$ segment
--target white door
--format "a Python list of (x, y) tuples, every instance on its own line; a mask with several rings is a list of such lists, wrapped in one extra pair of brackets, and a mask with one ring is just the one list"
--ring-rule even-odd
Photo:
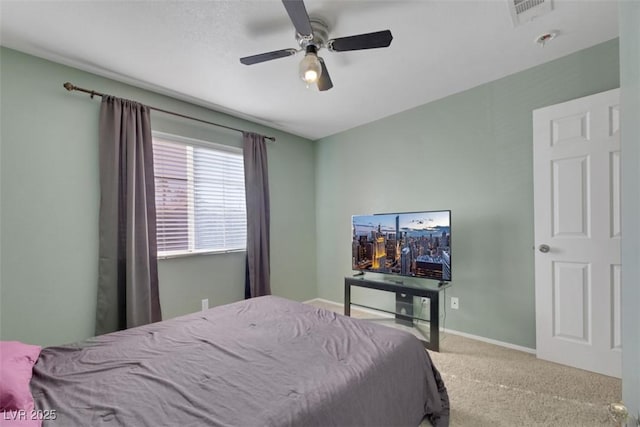
[(534, 149), (535, 262), (536, 339), (537, 357), (543, 359), (617, 377), (621, 377), (620, 193), (619, 89), (609, 91), (536, 110), (533, 114)]

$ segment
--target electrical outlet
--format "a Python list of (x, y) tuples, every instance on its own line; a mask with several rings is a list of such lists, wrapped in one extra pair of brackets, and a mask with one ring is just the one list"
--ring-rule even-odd
[(451, 297), (451, 309), (455, 309), (455, 310), (459, 309), (459, 301), (458, 297)]
[(204, 311), (208, 309), (209, 307), (209, 300), (207, 299), (202, 299), (201, 302), (201, 310)]

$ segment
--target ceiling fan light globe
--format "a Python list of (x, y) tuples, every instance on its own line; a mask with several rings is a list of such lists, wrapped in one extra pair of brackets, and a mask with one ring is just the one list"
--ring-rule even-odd
[(312, 84), (317, 82), (320, 76), (322, 71), (322, 67), (316, 55), (312, 53), (308, 53), (303, 59), (300, 64), (299, 70), (301, 79), (308, 85)]

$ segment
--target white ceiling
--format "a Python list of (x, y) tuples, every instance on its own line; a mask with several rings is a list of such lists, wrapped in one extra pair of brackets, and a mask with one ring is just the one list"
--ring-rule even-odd
[[(247, 1), (13, 1), (1, 0), (0, 40), (2, 45), (174, 96), (311, 139), (319, 139), (446, 96), (554, 59), (618, 36), (617, 1), (554, 0), (551, 13), (519, 27), (513, 28), (506, 0), (341, 1), (305, 0), (309, 15), (321, 17), (330, 24), (330, 38), (388, 29), (392, 31), (394, 38), (390, 48), (338, 53), (321, 50), (335, 87), (326, 92), (306, 88), (297, 75), (302, 54), (250, 66), (240, 64), (239, 57), (296, 46), (293, 27), (281, 2), (277, 0)], [(551, 30), (559, 32), (559, 36), (542, 49), (532, 41), (540, 34)]]

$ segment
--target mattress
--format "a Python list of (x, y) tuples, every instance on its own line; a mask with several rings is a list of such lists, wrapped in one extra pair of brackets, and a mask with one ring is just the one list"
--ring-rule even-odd
[(100, 336), (76, 344), (44, 348), (34, 368), (31, 386), (37, 410), (56, 410), (56, 420), (44, 421), (44, 426), (412, 426), (418, 426), (425, 415), (434, 425), (448, 425), (449, 405), (446, 389), (438, 372), (420, 341), (407, 332), (273, 296), (265, 296), (222, 306), (165, 321)]

